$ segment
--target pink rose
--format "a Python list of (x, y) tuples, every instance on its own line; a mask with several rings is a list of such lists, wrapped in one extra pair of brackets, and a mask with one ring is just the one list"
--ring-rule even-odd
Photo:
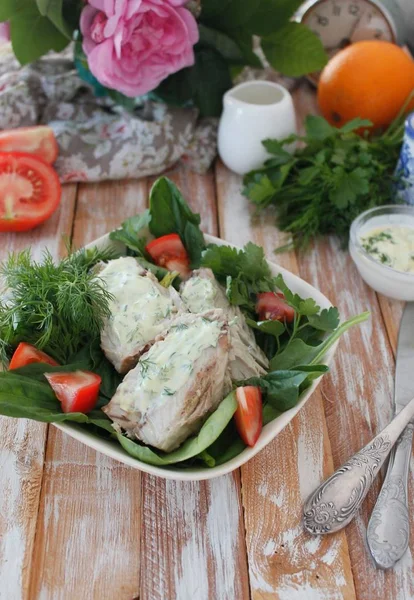
[(197, 24), (191, 13), (183, 6), (188, 0), (89, 0), (89, 4), (83, 9), (80, 24), (83, 37), (83, 48), (88, 60), (90, 71), (102, 85), (115, 89), (130, 97), (140, 96), (154, 89), (169, 75), (194, 64), (194, 56), (193, 47), (199, 37)]
[(0, 42), (5, 42), (10, 41), (10, 27), (9, 22), (1, 22), (0, 25)]

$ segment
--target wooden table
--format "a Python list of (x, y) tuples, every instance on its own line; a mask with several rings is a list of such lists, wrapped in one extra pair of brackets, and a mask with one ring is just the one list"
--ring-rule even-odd
[[(7, 418), (0, 418), (0, 600), (248, 600), (405, 600), (414, 599), (413, 537), (410, 550), (392, 572), (376, 571), (367, 551), (365, 539), (366, 524), (379, 490), (380, 476), (356, 520), (342, 533), (326, 537), (312, 537), (303, 532), (300, 521), (303, 501), (316, 485), (387, 424), (391, 417), (395, 349), (402, 304), (378, 296), (362, 282), (348, 254), (344, 253), (334, 238), (320, 241), (300, 256), (294, 253), (278, 256), (279, 263), (317, 287), (338, 306), (343, 318), (370, 309), (372, 320), (346, 334), (340, 344), (332, 370), (300, 413), (268, 447), (237, 472), (208, 482), (188, 483), (165, 481), (129, 468), (91, 450), (51, 426)], [(57, 258), (63, 251), (62, 235), (71, 236), (78, 248), (119, 225), (121, 221), (145, 208), (152, 179), (65, 186), (61, 208), (47, 224), (29, 234), (2, 235), (1, 259), (11, 250), (20, 250), (30, 245), (38, 258), (47, 246)], [(241, 246), (251, 239), (264, 247), (269, 257), (285, 237), (275, 229), (272, 212), (263, 215), (253, 224), (248, 201), (240, 195), (240, 179), (218, 163), (205, 177), (175, 169), (168, 174), (181, 188), (193, 210), (201, 213), (203, 230)], [(306, 84), (294, 92), (298, 117), (316, 109)], [(411, 508), (414, 500), (413, 464), (410, 485)]]

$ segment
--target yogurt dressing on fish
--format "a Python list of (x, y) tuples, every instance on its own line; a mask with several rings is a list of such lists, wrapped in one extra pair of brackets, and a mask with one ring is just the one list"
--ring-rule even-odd
[[(139, 394), (139, 412), (144, 412), (156, 398), (172, 396), (185, 386), (191, 376), (195, 362), (201, 357), (202, 353), (210, 347), (215, 347), (222, 332), (223, 323), (201, 319), (192, 324), (180, 323), (171, 327), (167, 337), (163, 340), (155, 343), (141, 359), (137, 367), (140, 371)], [(119, 398), (120, 408), (127, 411), (135, 404), (134, 400), (128, 392)]]

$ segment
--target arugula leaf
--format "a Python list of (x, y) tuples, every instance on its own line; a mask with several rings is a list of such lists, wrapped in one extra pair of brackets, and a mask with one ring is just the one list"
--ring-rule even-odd
[(110, 239), (114, 241), (118, 241), (124, 244), (137, 255), (148, 259), (148, 256), (145, 250), (148, 234), (149, 236), (149, 226), (152, 218), (148, 209), (141, 214), (130, 218), (123, 222), (121, 228), (110, 233)]
[(235, 393), (231, 392), (220, 404), (216, 410), (210, 415), (201, 428), (197, 436), (188, 439), (176, 450), (169, 453), (164, 453), (139, 444), (130, 440), (121, 434), (117, 434), (117, 437), (122, 446), (128, 453), (144, 463), (160, 466), (165, 466), (185, 461), (200, 454), (214, 443), (226, 427), (232, 418), (237, 408), (237, 401), (235, 397)]
[(160, 237), (172, 233), (178, 233), (191, 259), (192, 268), (196, 268), (199, 266), (202, 252), (205, 247), (204, 237), (199, 227), (200, 221), (200, 215), (193, 213), (186, 202), (178, 189), (172, 181), (165, 177), (161, 177), (154, 184), (150, 193), (150, 211), (151, 219), (149, 226), (151, 233), (156, 237)]

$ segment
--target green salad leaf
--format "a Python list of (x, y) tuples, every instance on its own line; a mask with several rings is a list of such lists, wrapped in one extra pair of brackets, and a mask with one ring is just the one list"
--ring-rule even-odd
[(201, 454), (215, 442), (231, 420), (237, 408), (237, 401), (235, 397), (235, 393), (231, 392), (220, 404), (216, 410), (210, 415), (201, 428), (197, 436), (188, 439), (176, 450), (169, 453), (163, 453), (137, 443), (120, 434), (116, 435), (123, 448), (131, 455), (145, 463), (160, 466), (170, 465), (188, 460), (196, 457)]
[(172, 181), (165, 177), (161, 177), (154, 184), (150, 193), (150, 208), (151, 220), (149, 226), (151, 233), (156, 237), (160, 237), (172, 233), (178, 233), (190, 257), (192, 268), (197, 268), (200, 263), (201, 254), (205, 247), (204, 237), (199, 227), (200, 223), (200, 215), (193, 213), (184, 199), (181, 193)]
[(244, 385), (260, 386), (265, 393), (267, 402), (278, 411), (282, 412), (291, 408), (297, 404), (300, 393), (303, 391), (305, 382), (309, 383), (313, 376), (319, 377), (328, 371), (328, 367), (324, 365), (316, 365), (309, 368), (304, 367), (296, 368), (293, 370), (283, 370), (271, 371), (267, 374), (261, 377), (254, 377), (240, 383)]
[(203, 253), (201, 260), (201, 266), (212, 270), (217, 280), (226, 286), (226, 294), (231, 304), (240, 306), (254, 314), (255, 300), (257, 292), (272, 291), (276, 290), (269, 266), (265, 258), (263, 248), (250, 242), (241, 250), (228, 246), (209, 245)]
[[(42, 422), (59, 423), (66, 421), (94, 425), (109, 432), (113, 433), (111, 422), (100, 409), (95, 409), (87, 415), (82, 413), (62, 413), (59, 402), (50, 386), (45, 382), (40, 381), (35, 377), (10, 372), (0, 373), (0, 414), (5, 416), (31, 419)], [(58, 369), (67, 371), (68, 367), (53, 368), (49, 366), (45, 370), (52, 372)]]
[(192, 268), (199, 268), (201, 255), (205, 247), (204, 237), (200, 229), (200, 215), (193, 213), (175, 184), (166, 177), (161, 177), (154, 184), (150, 193), (150, 208), (140, 215), (135, 216), (124, 221), (119, 229), (111, 232), (110, 239), (121, 242), (126, 245), (130, 253), (135, 256), (143, 267), (151, 271), (161, 280), (168, 274), (167, 270), (152, 263), (151, 258), (145, 249), (150, 234), (157, 238), (176, 232), (180, 237), (189, 255)]
[(110, 239), (114, 241), (118, 241), (126, 245), (129, 250), (133, 251), (135, 255), (148, 259), (149, 257), (145, 250), (146, 245), (149, 232), (149, 226), (151, 219), (151, 215), (148, 209), (140, 214), (132, 217), (124, 221), (120, 228), (110, 233)]

